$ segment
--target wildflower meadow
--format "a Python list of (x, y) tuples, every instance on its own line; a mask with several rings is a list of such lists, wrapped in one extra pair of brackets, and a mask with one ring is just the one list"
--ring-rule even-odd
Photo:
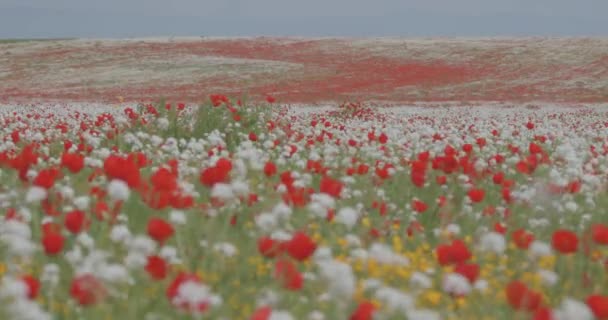
[(14, 104), (0, 105), (0, 319), (248, 319), (252, 320), (483, 319), (608, 319), (608, 108), (600, 106), (530, 105), (523, 107), (484, 105), (473, 107), (381, 107), (366, 103), (346, 103), (312, 107), (285, 104), (269, 95), (255, 101), (215, 94), (199, 105), (169, 101), (135, 104), (44, 103), (25, 107)]

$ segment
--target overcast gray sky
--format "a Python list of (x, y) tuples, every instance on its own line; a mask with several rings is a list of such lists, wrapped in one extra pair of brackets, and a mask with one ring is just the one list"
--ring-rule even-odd
[(350, 36), (522, 36), (591, 36), (608, 35), (608, 0), (345, 0), (224, 0), (220, 1), (193, 0), (0, 0), (0, 38), (63, 37), (126, 37), (168, 35), (205, 35), (222, 36), (253, 35)]

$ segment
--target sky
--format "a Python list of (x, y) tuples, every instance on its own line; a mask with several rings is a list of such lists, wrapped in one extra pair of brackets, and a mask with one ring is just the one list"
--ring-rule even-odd
[(442, 36), (608, 36), (608, 0), (357, 0), (170, 0), (0, 0), (0, 38), (51, 38), (64, 37), (119, 38), (157, 36), (339, 36), (354, 37), (377, 36), (406, 36), (411, 37)]

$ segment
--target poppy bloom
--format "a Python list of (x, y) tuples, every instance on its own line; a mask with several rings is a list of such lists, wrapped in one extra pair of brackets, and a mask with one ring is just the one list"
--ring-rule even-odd
[(553, 248), (563, 254), (567, 254), (576, 253), (578, 246), (578, 239), (577, 235), (573, 232), (565, 229), (561, 229), (554, 232), (552, 238), (552, 242)]
[(70, 289), (70, 293), (71, 297), (77, 301), (80, 305), (85, 306), (89, 306), (95, 304), (99, 302), (105, 297), (106, 293), (103, 283), (94, 276), (90, 274), (85, 274), (77, 277), (73, 279), (71, 285)]
[(470, 283), (474, 283), (477, 279), (479, 275), (480, 271), (479, 265), (475, 264), (473, 264), (461, 263), (456, 266), (454, 270), (455, 272), (460, 274), (467, 278), (470, 282)]
[(472, 257), (471, 253), (468, 249), (463, 241), (456, 239), (450, 244), (439, 245), (436, 249), (436, 254), (438, 261), (441, 265), (457, 264), (462, 263), (466, 261)]
[(45, 189), (49, 189), (54, 185), (55, 181), (59, 175), (59, 171), (56, 169), (45, 169), (40, 171), (34, 179), (33, 181), (33, 185), (41, 187)]
[(534, 240), (535, 239), (534, 235), (530, 233), (523, 229), (519, 229), (515, 231), (511, 234), (511, 235), (514, 242), (517, 247), (524, 250), (528, 249), (531, 244)]
[(265, 257), (269, 258), (273, 258), (282, 252), (283, 247), (282, 243), (269, 237), (260, 237), (257, 242), (258, 251)]
[(86, 225), (86, 221), (85, 212), (78, 210), (74, 210), (67, 213), (64, 218), (64, 224), (67, 230), (74, 234), (80, 233)]
[(270, 161), (266, 163), (263, 170), (265, 175), (268, 177), (270, 177), (277, 173), (277, 169), (276, 165), (272, 162), (270, 162)]
[(607, 226), (603, 224), (596, 224), (591, 227), (592, 238), (595, 243), (601, 245), (608, 245), (608, 226)]
[(21, 279), (26, 285), (27, 289), (27, 295), (28, 299), (33, 300), (37, 297), (41, 286), (39, 280), (30, 275), (25, 275), (27, 276), (22, 276)]
[(51, 231), (44, 234), (42, 238), (42, 243), (44, 250), (47, 255), (55, 255), (61, 252), (63, 248), (65, 239), (62, 235), (58, 232)]
[(586, 300), (587, 304), (592, 311), (596, 318), (601, 319), (608, 319), (608, 296), (596, 295), (590, 295)]
[(373, 319), (373, 315), (376, 309), (376, 306), (372, 303), (368, 301), (363, 301), (365, 302), (361, 302), (353, 312), (349, 318), (349, 320), (371, 320)]
[(335, 198), (339, 198), (341, 192), (343, 188), (343, 185), (341, 181), (325, 176), (321, 179), (320, 186), (320, 191), (321, 193), (325, 193)]
[(311, 256), (316, 250), (317, 246), (313, 240), (309, 236), (302, 232), (296, 232), (293, 236), (291, 240), (286, 243), (285, 246), (287, 252), (290, 256), (299, 261), (305, 260)]
[(149, 219), (147, 227), (147, 231), (149, 236), (162, 244), (164, 242), (174, 234), (174, 229), (172, 225), (164, 220), (160, 218), (153, 217)]
[(467, 194), (470, 200), (474, 203), (477, 203), (482, 202), (485, 196), (485, 191), (482, 189), (472, 189), (468, 191)]
[(230, 160), (223, 158), (218, 160), (215, 166), (207, 168), (201, 172), (200, 179), (200, 183), (208, 187), (213, 187), (215, 184), (225, 182), (228, 180), (230, 172), (232, 168), (232, 164)]
[(272, 308), (267, 306), (265, 306), (259, 308), (255, 310), (253, 314), (251, 315), (250, 320), (269, 320), (272, 313)]
[(425, 212), (428, 208), (428, 205), (424, 202), (420, 200), (414, 199), (416, 200), (413, 200), (411, 205), (414, 211), (418, 212), (416, 213), (421, 213)]
[(301, 289), (303, 285), (304, 278), (295, 265), (292, 261), (288, 260), (277, 260), (275, 264), (274, 276), (281, 284), (284, 288), (289, 290), (296, 291)]
[(71, 172), (73, 173), (77, 173), (83, 169), (84, 165), (84, 158), (82, 155), (73, 153), (64, 153), (61, 158), (61, 166), (66, 168)]
[(514, 309), (518, 310), (522, 310), (533, 311), (539, 308), (542, 304), (542, 296), (538, 293), (531, 290), (523, 283), (519, 281), (514, 281), (507, 285), (506, 289), (506, 293), (507, 299), (509, 303)]
[(165, 278), (167, 274), (167, 265), (166, 261), (162, 258), (158, 256), (154, 255), (147, 258), (147, 263), (145, 267), (146, 272), (155, 280), (161, 280)]

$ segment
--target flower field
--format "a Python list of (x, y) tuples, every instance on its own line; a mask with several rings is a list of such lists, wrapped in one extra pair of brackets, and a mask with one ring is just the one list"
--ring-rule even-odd
[(117, 103), (121, 101), (154, 102), (162, 98), (178, 101), (201, 102), (211, 94), (222, 93), (236, 97), (245, 96), (256, 97), (271, 94), (283, 103), (321, 104), (336, 101), (373, 101), (380, 104), (458, 101), (468, 106), (472, 102), (506, 101), (527, 102), (534, 101), (580, 103), (600, 103), (608, 101), (608, 40), (604, 38), (384, 38), (274, 38), (270, 37), (238, 38), (187, 37), (183, 38), (85, 39), (0, 43), (0, 103), (37, 101), (41, 102), (68, 101)]
[(249, 103), (212, 94), (202, 106), (179, 103), (136, 104), (119, 106), (67, 103), (55, 105), (0, 105), (0, 257), (0, 319), (249, 319), (254, 320), (329, 319), (608, 319), (608, 110), (607, 106), (567, 107), (541, 105), (510, 106), (380, 108), (358, 103), (313, 108), (283, 105), (270, 95), (264, 102)]

